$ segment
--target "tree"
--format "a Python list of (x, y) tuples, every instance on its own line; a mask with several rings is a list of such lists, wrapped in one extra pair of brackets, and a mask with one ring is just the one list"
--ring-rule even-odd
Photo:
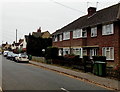
[(43, 54), (42, 49), (46, 49), (47, 47), (52, 46), (52, 39), (50, 38), (40, 38), (42, 37), (37, 38), (29, 34), (27, 44), (27, 54), (29, 54), (35, 56), (43, 56)]

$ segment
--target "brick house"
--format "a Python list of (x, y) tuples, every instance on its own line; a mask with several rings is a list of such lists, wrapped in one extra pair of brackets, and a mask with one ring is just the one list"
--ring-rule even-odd
[(108, 64), (114, 65), (112, 64), (120, 63), (120, 3), (103, 9), (98, 11), (97, 12), (95, 7), (89, 7), (88, 10), (88, 14), (79, 18), (71, 23), (58, 30), (52, 34), (53, 44), (54, 47), (58, 47), (59, 49), (59, 55), (74, 54), (79, 55), (81, 59), (84, 56), (82, 55), (87, 55), (91, 57), (94, 56), (98, 55), (102, 56), (106, 56)]

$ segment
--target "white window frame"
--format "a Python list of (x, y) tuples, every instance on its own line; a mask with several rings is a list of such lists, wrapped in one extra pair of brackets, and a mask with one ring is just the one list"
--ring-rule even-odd
[[(106, 60), (114, 60), (114, 52), (114, 47), (103, 47), (102, 50), (102, 55), (105, 56), (106, 56)], [(108, 58), (106, 54), (108, 50), (109, 54), (109, 58)], [(111, 48), (113, 50), (111, 54)], [(111, 57), (110, 57), (112, 54), (113, 56)]]
[(99, 55), (98, 54), (98, 49), (97, 48), (94, 48), (90, 49), (90, 57), (95, 56)]
[(92, 29), (91, 27), (91, 37), (96, 37), (97, 35), (97, 27), (93, 27)]
[(64, 32), (63, 35), (63, 40), (69, 40), (70, 38), (70, 32)]
[[(70, 54), (70, 48), (63, 48), (63, 56), (69, 54)], [(67, 50), (68, 53), (66, 53)]]
[(53, 38), (53, 42), (57, 42), (58, 40), (57, 35), (54, 35)]
[(81, 36), (81, 29), (76, 29), (78, 30), (74, 30), (73, 33), (73, 38), (80, 38)]
[[(82, 38), (86, 38), (87, 36), (87, 30), (82, 30)], [(84, 31), (86, 35), (83, 35)]]
[(62, 49), (59, 49), (59, 56), (62, 56), (62, 51), (63, 53)]
[(112, 24), (106, 24), (108, 25), (103, 25), (102, 28), (102, 35), (109, 35), (114, 34), (114, 25)]
[[(72, 53), (76, 55), (79, 55), (80, 58), (84, 57), (83, 56), (83, 48), (71, 48), (73, 49)], [(79, 51), (79, 54), (75, 52)]]
[(59, 37), (59, 41), (62, 41), (62, 34), (60, 34)]
[[(87, 37), (87, 30), (79, 29), (75, 30), (73, 32), (73, 39), (78, 38), (86, 38)], [(83, 35), (84, 31), (86, 34), (86, 35)]]
[(55, 35), (54, 38), (54, 42), (57, 42), (58, 40), (57, 35)]
[(85, 49), (83, 49), (83, 56), (87, 56), (87, 50)]

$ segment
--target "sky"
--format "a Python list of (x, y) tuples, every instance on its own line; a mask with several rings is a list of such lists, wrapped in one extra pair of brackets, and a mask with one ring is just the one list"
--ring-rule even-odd
[(17, 33), (17, 39), (24, 38), (24, 35), (28, 35), (29, 33), (36, 32), (36, 30), (41, 26), (42, 32), (47, 31), (48, 31), (51, 33), (52, 33), (68, 24), (73, 21), (82, 16), (87, 14), (87, 8), (90, 7), (97, 7), (97, 11), (112, 5), (117, 4), (120, 0), (2, 0), (0, 4), (0, 26), (0, 42), (4, 42), (3, 43), (7, 42), (11, 44), (12, 42), (16, 40), (16, 29), (18, 30)]

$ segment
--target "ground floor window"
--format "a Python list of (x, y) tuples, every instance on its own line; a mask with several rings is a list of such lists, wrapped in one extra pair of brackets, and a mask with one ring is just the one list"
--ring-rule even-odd
[(69, 54), (70, 54), (70, 48), (63, 48), (63, 56)]
[(84, 58), (82, 57), (87, 55), (87, 50), (82, 48), (73, 48), (72, 51), (73, 54), (78, 55), (79, 55), (80, 58)]
[(107, 57), (105, 58), (108, 60), (114, 60), (114, 47), (103, 47), (102, 50), (102, 55)]
[(58, 53), (60, 57), (61, 56), (63, 55), (63, 50), (61, 49), (60, 48)]
[(79, 55), (80, 59), (81, 58), (82, 52), (81, 53), (82, 49), (81, 51), (82, 48), (72, 48), (72, 54)]
[(97, 48), (94, 48), (90, 49), (90, 57), (95, 56), (99, 55), (98, 54), (98, 49)]
[(83, 56), (87, 56), (87, 49), (83, 49)]

